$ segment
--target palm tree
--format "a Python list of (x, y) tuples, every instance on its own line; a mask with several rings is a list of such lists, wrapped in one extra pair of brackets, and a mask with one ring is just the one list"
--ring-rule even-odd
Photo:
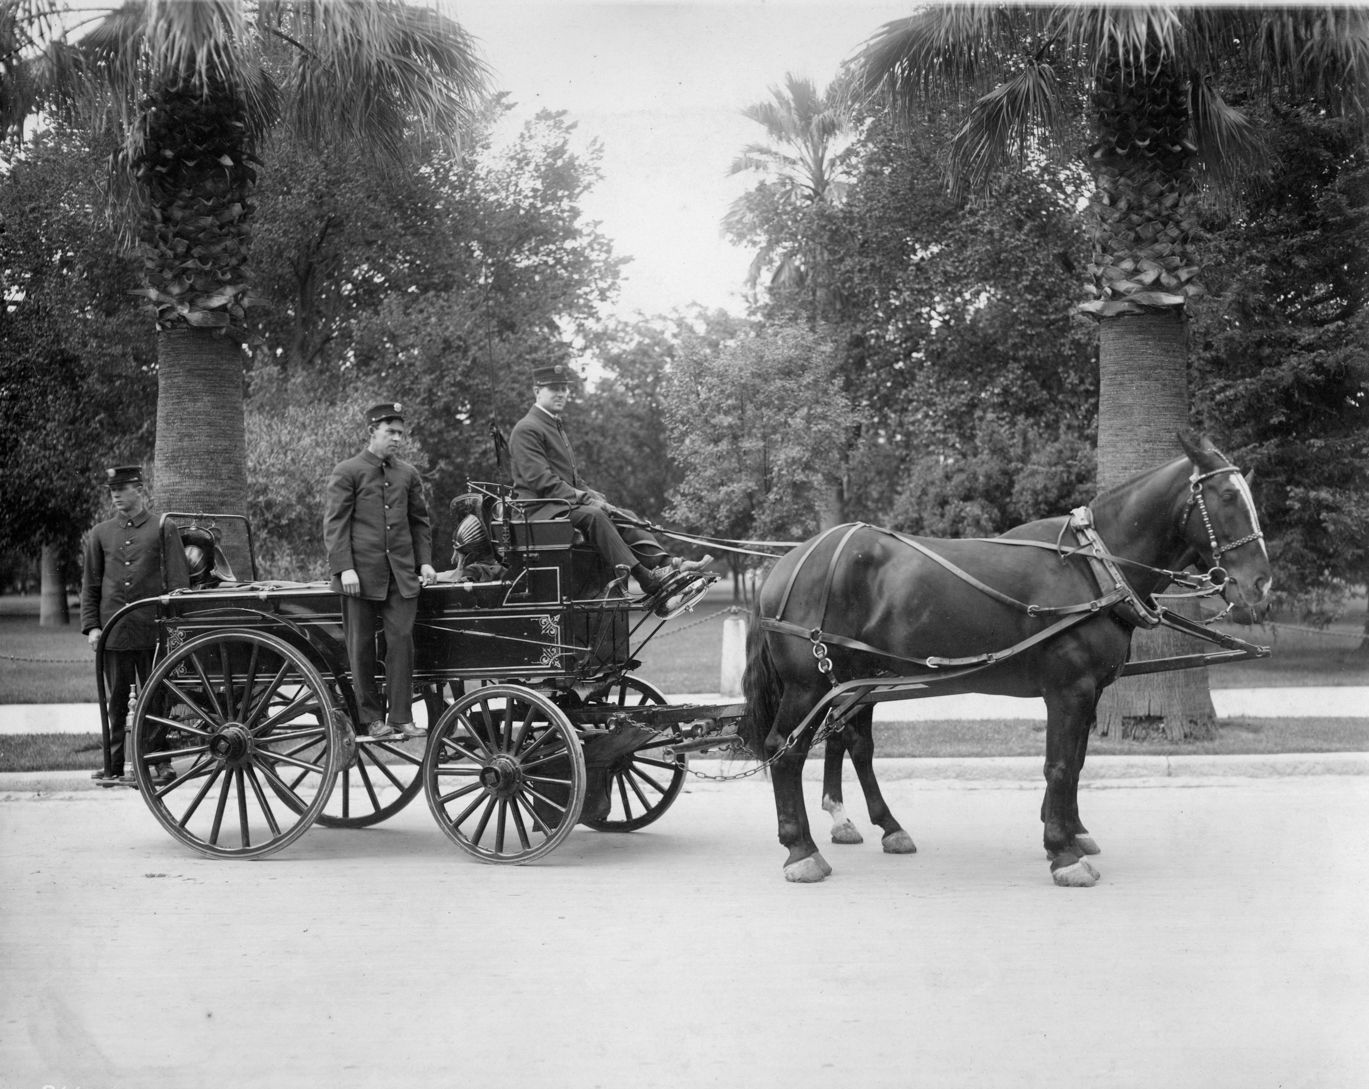
[[(724, 219), (724, 229), (735, 238), (761, 237), (762, 243), (751, 265), (748, 282), (753, 288), (768, 268), (772, 293), (808, 296), (810, 321), (820, 319), (826, 282), (822, 244), (805, 229), (807, 213), (824, 205), (840, 205), (848, 190), (857, 134), (852, 102), (842, 81), (836, 81), (820, 94), (811, 80), (786, 73), (784, 86), (771, 88), (772, 99), (745, 107), (741, 114), (763, 126), (768, 142), (748, 144), (730, 166), (729, 174), (756, 173), (763, 177), (762, 187), (736, 199)], [(768, 230), (761, 229), (760, 223), (768, 213), (781, 219)]]
[[(1087, 207), (1094, 247), (1083, 311), (1098, 320), (1100, 383), (1098, 465), (1100, 486), (1111, 486), (1171, 455), (1175, 432), (1189, 423), (1186, 335), (1186, 302), (1201, 293), (1195, 207), (1204, 181), (1220, 192), (1225, 179), (1259, 164), (1260, 136), (1242, 112), (1221, 99), (1219, 73), (1232, 67), (1252, 73), (1260, 91), (1307, 97), (1332, 110), (1362, 116), (1369, 87), (1369, 11), (1349, 7), (1205, 8), (1174, 5), (1006, 6), (972, 3), (937, 6), (883, 27), (851, 61), (851, 77), (863, 94), (884, 94), (897, 111), (968, 101), (968, 113), (948, 152), (951, 187), (958, 192), (983, 192), (997, 170), (1058, 148), (1070, 120), (1085, 113), (1093, 126), (1093, 145), (1082, 150), (1094, 187)], [(1205, 670), (1138, 678), (1114, 687), (1099, 716), (1104, 729), (1132, 718), (1163, 718), (1166, 733), (1210, 733), (1214, 723)], [(1140, 644), (1142, 654), (1169, 652), (1162, 637)]]
[(244, 511), (246, 496), (243, 400), (244, 350), (238, 333), (250, 301), (248, 262), (257, 146), (277, 126), (308, 142), (351, 143), (400, 168), (417, 138), (458, 142), (482, 103), (487, 75), (472, 40), (461, 27), (438, 12), (391, 0), (131, 0), (93, 17), (87, 7), (57, 0), (0, 0), (0, 127), (13, 138), (42, 111), (72, 116), (94, 129), (112, 128), (123, 137), (114, 172), (122, 224), (144, 253), (144, 295), (155, 311), (158, 336), (158, 400), (155, 466), (158, 501), (162, 509)]

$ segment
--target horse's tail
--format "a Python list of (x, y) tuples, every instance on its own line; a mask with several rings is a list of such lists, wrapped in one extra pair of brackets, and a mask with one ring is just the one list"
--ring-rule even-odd
[(747, 658), (742, 683), (746, 706), (738, 725), (737, 735), (747, 749), (757, 758), (765, 758), (764, 743), (775, 719), (783, 685), (772, 659), (766, 634), (760, 623), (759, 604), (752, 613), (746, 641)]

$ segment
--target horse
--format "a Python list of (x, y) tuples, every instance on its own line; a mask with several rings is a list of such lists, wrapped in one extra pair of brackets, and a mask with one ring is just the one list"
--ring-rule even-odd
[[(1248, 481), (1205, 437), (1186, 431), (1177, 435), (1185, 456), (1114, 487), (1069, 515), (1028, 522), (992, 539), (920, 539), (861, 523), (835, 527), (807, 541), (777, 561), (760, 588), (748, 634), (739, 740), (753, 755), (769, 762), (787, 881), (820, 882), (833, 872), (812, 838), (801, 790), (801, 772), (819, 722), (845, 720), (838, 743), (828, 742), (824, 798), (840, 843), (859, 839), (840, 807), (841, 753), (849, 751), (873, 823), (882, 829), (886, 853), (913, 853), (917, 847), (886, 805), (873, 770), (872, 702), (863, 698), (885, 677), (895, 698), (924, 682), (939, 694), (974, 692), (1042, 698), (1047, 706), (1043, 840), (1055, 885), (1092, 887), (1100, 873), (1087, 859), (1100, 851), (1079, 817), (1077, 789), (1100, 694), (1121, 673), (1135, 628), (1161, 622), (1152, 596), (1177, 580), (1223, 596), (1235, 619), (1251, 624), (1266, 611), (1273, 576)], [(1196, 562), (1208, 570), (1195, 579), (1181, 572)], [(827, 712), (812, 713), (826, 698)]]

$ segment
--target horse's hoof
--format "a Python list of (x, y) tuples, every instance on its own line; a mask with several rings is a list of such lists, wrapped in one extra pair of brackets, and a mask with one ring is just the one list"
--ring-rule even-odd
[(1072, 845), (1075, 852), (1080, 855), (1096, 855), (1101, 853), (1101, 849), (1091, 835), (1084, 833), (1073, 836)]
[(883, 853), (898, 854), (911, 854), (917, 851), (916, 845), (910, 835), (904, 829), (899, 829), (884, 836), (882, 840)]
[(1096, 884), (1100, 877), (1099, 873), (1087, 862), (1068, 852), (1060, 852), (1051, 863), (1051, 872), (1054, 883), (1061, 887), (1091, 887)]
[(831, 842), (838, 844), (858, 844), (863, 843), (863, 836), (850, 819), (846, 819), (833, 825), (831, 832)]
[(832, 872), (831, 868), (820, 855), (816, 854), (799, 860), (784, 867), (784, 876), (787, 881), (798, 883), (814, 883), (822, 881)]

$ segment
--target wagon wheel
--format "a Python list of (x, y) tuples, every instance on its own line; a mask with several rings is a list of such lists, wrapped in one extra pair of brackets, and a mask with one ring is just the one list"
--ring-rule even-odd
[[(679, 752), (670, 760), (664, 755), (664, 744), (636, 750), (618, 757), (608, 766), (610, 807), (606, 817), (582, 820), (586, 826), (603, 832), (630, 832), (649, 825), (663, 815), (679, 794), (686, 777), (687, 755)], [(667, 704), (667, 698), (652, 685), (629, 673), (613, 684), (604, 697), (589, 705), (625, 708)]]
[(579, 737), (564, 714), (548, 698), (520, 685), (490, 685), (463, 695), (442, 714), (430, 739), (422, 773), (429, 805), (443, 832), (466, 852), (487, 862), (529, 862), (553, 851), (577, 823), (584, 799), (586, 778)]
[(323, 811), (335, 781), (342, 745), (326, 683), (302, 651), (267, 632), (227, 629), (197, 636), (171, 652), (152, 672), (135, 707), (132, 729), (132, 764), (142, 796), (157, 819), (175, 838), (208, 856), (255, 859), (272, 853), (295, 841)]
[[(377, 824), (395, 815), (409, 804), (423, 789), (422, 770), (426, 738), (406, 740), (394, 738), (378, 741), (360, 740), (344, 754), (336, 786), (318, 823), (328, 827), (360, 828)], [(441, 687), (429, 686), (418, 695), (425, 705), (429, 727), (436, 722), (445, 706), (442, 700)]]

